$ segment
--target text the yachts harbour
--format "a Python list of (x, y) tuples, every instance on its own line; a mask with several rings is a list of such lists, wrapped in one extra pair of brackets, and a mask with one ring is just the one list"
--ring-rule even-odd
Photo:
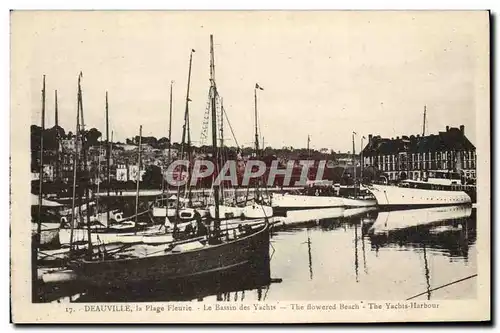
[[(458, 320), (477, 310), (475, 306), (452, 308), (452, 304), (475, 304), (484, 298), (486, 276), (482, 259), (489, 240), (489, 188), (479, 183), (489, 177), (487, 141), (477, 129), (487, 119), (483, 100), (475, 92), (486, 90), (478, 70), (484, 62), (477, 32), (489, 21), (475, 14), (451, 13), (441, 17), (425, 12), (344, 13), (254, 12), (175, 12), (100, 13), (94, 11), (34, 16), (31, 12), (13, 13), (13, 52), (18, 71), (14, 84), (13, 118), (27, 111), (13, 132), (12, 177), (12, 242), (27, 249), (12, 248), (12, 283), (27, 307), (16, 307), (16, 315), (27, 316), (35, 306), (41, 318), (49, 318), (43, 311), (60, 307), (71, 320), (117, 316), (131, 322), (146, 314), (155, 320), (171, 322), (263, 320), (348, 321), (358, 317), (371, 320), (412, 320), (423, 314), (437, 317), (457, 313)], [(28, 142), (19, 133), (30, 134), (29, 149), (19, 144)], [(26, 206), (28, 194), (30, 213), (20, 214)], [(20, 276), (23, 266), (32, 276)]]

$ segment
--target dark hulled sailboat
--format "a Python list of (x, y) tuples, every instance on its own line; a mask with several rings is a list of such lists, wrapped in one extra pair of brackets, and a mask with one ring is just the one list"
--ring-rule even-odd
[[(196, 238), (154, 246), (138, 245), (132, 245), (125, 250), (114, 254), (97, 258), (82, 259), (73, 261), (69, 264), (82, 282), (97, 286), (112, 287), (149, 282), (161, 282), (175, 280), (184, 282), (196, 278), (202, 278), (208, 275), (219, 274), (225, 275), (240, 268), (258, 269), (261, 265), (269, 262), (269, 224), (267, 220), (263, 224), (228, 230), (221, 232), (218, 206), (219, 202), (218, 190), (214, 187), (215, 207), (215, 218), (208, 234)], [(217, 138), (215, 100), (212, 100), (212, 139), (213, 155), (217, 156)], [(212, 98), (216, 98), (216, 86), (213, 77), (211, 81)], [(213, 63), (213, 39), (210, 35), (211, 61)]]

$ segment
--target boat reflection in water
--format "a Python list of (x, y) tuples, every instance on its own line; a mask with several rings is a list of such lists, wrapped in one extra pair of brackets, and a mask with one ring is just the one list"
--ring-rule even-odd
[(380, 234), (389, 231), (430, 224), (442, 221), (465, 218), (470, 216), (472, 212), (472, 207), (468, 205), (458, 205), (456, 206), (446, 206), (422, 209), (418, 209), (397, 211), (389, 211), (379, 212), (377, 219), (370, 230), (375, 234)]
[(317, 223), (323, 230), (331, 230), (342, 227), (346, 228), (349, 226), (354, 226), (361, 223), (362, 226), (366, 228), (366, 225), (371, 225), (375, 221), (377, 214), (377, 207), (361, 207), (355, 208), (343, 209), (341, 214), (331, 217), (318, 220)]
[(471, 206), (448, 206), (431, 208), (400, 211), (379, 212), (376, 220), (370, 228), (368, 232), (372, 247), (377, 249), (381, 247), (392, 246), (396, 245), (400, 246), (424, 249), (429, 248), (445, 252), (452, 257), (460, 257), (467, 260), (469, 245), (475, 242), (476, 236), (475, 214)]
[(304, 210), (294, 210), (286, 212), (286, 216), (282, 221), (282, 222), (275, 225), (276, 230), (291, 227), (300, 227), (325, 223), (323, 222), (329, 223), (342, 222), (338, 219), (357, 216), (371, 211), (375, 211), (376, 207), (367, 207), (351, 208), (347, 209), (343, 207), (336, 207), (332, 208), (327, 208)]
[[(171, 281), (152, 284), (139, 284), (125, 288), (120, 287), (112, 288), (89, 288), (81, 289), (75, 284), (71, 286), (66, 286), (66, 295), (61, 295), (61, 289), (56, 297), (52, 297), (56, 302), (67, 301), (79, 303), (94, 302), (136, 302), (159, 301), (200, 301), (209, 296), (214, 296), (219, 300), (227, 300), (229, 294), (234, 293), (234, 298), (244, 298), (245, 291), (256, 290), (258, 295), (264, 290), (268, 289), (270, 284), (280, 282), (280, 279), (271, 279), (270, 270), (270, 261), (267, 260), (257, 266), (253, 265), (243, 266), (233, 270), (201, 277), (196, 279), (190, 279), (180, 282), (172, 283)], [(242, 295), (237, 296), (238, 292)]]
[[(477, 254), (476, 243), (476, 210), (462, 206), (381, 212), (370, 208), (348, 209), (323, 209), (288, 212), (286, 220), (289, 224), (274, 225), (271, 239), (270, 260), (254, 268), (246, 268), (223, 275), (176, 285), (165, 283), (156, 286), (148, 285), (137, 286), (132, 289), (92, 289), (82, 290), (80, 286), (72, 286), (66, 290), (61, 287), (51, 294), (46, 292), (44, 301), (74, 302), (193, 301), (216, 302), (238, 302), (314, 300), (377, 300), (468, 299), (476, 297)], [(464, 278), (469, 279), (443, 288), (443, 286)]]

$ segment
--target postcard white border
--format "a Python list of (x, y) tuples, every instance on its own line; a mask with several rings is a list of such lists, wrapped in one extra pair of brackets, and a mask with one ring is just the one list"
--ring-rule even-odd
[[(25, 156), (17, 155), (15, 151), (20, 151), (20, 147), (25, 147), (29, 146), (29, 141), (18, 134), (20, 128), (28, 129), (30, 124), (18, 117), (20, 113), (12, 112), (13, 121), (16, 125), (11, 128), (12, 168), (12, 221), (21, 220), (26, 220), (26, 214), (20, 214), (22, 210), (22, 195), (18, 190), (23, 187), (21, 181), (23, 176), (29, 175), (27, 168), (29, 164)], [(473, 301), (441, 301), (439, 305), (448, 310), (436, 312), (430, 311), (416, 311), (410, 316), (415, 319), (438, 320), (473, 320), (481, 317), (484, 313), (480, 313), (476, 310), (484, 309), (485, 303), (477, 304)], [(22, 292), (15, 287), (13, 294), (13, 307), (21, 306), (23, 310), (16, 319), (17, 322), (34, 319), (25, 316), (34, 314), (42, 321), (50, 321), (65, 322), (80, 321), (83, 319), (64, 315), (63, 306), (47, 305), (52, 308), (46, 312), (47, 304), (21, 304), (23, 299)], [(478, 161), (478, 168), (479, 182), (488, 186), (478, 186), (478, 200), (484, 202), (489, 200), (490, 179), (489, 172), (490, 167), (489, 154), (489, 133), (477, 131), (486, 135), (477, 140), (478, 155), (487, 152), (488, 160)], [(489, 301), (489, 256), (481, 255), (478, 259), (478, 269), (480, 273), (478, 284), (484, 287), (478, 288), (478, 298)], [(359, 312), (343, 313), (341, 317), (313, 314), (307, 318), (303, 319), (291, 317), (305, 322), (359, 321), (361, 316)], [(361, 319), (365, 321), (407, 321), (412, 319), (399, 314), (381, 313), (374, 315), (368, 314)], [(16, 244), (23, 244), (28, 250), (30, 246), (22, 243), (21, 237), (26, 240), (30, 239), (28, 234), (13, 226), (12, 231), (13, 251), (16, 257), (23, 255)], [(489, 117), (489, 96), (482, 91), (480, 95), (478, 109), (488, 110), (487, 114), (481, 113), (476, 114), (482, 121), (476, 123), (484, 129), (485, 120)], [(291, 322), (288, 314), (282, 314), (278, 311), (270, 315), (264, 315), (257, 320), (267, 322)], [(165, 316), (139, 318), (134, 315), (126, 318), (132, 322), (136, 320), (165, 323)], [(485, 208), (482, 204), (478, 211), (478, 221), (490, 221), (489, 207)], [(242, 313), (236, 322), (254, 321), (258, 319), (251, 313)], [(108, 321), (110, 317), (95, 314), (92, 319), (86, 318), (85, 322), (95, 322)], [(478, 234), (489, 234), (490, 227), (487, 223), (478, 224)], [(483, 253), (489, 244), (478, 238), (478, 252)], [(176, 321), (188, 320), (193, 323), (193, 316), (186, 313), (178, 316)], [(201, 318), (204, 322), (208, 320), (218, 322), (221, 318), (212, 315), (208, 318)], [(13, 281), (22, 281), (24, 274), (18, 275), (14, 273)], [(223, 319), (227, 319), (227, 314), (222, 314)], [(122, 316), (119, 321), (125, 323)], [(489, 79), (485, 78), (487, 82), (489, 88)], [(28, 290), (27, 296), (29, 300), (30, 295)], [(11, 111), (15, 110), (14, 106)]]

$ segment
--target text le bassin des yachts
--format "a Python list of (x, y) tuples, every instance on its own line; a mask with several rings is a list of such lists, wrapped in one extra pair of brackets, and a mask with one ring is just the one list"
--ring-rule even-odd
[(238, 304), (216, 303), (185, 304), (187, 305), (170, 304), (166, 305), (152, 304), (133, 304), (105, 305), (102, 304), (65, 307), (67, 313), (83, 312), (148, 312), (152, 313), (173, 312), (194, 312), (201, 311), (205, 312), (220, 311), (249, 311), (253, 312), (268, 311), (277, 311), (281, 310), (286, 311), (346, 311), (367, 310), (371, 311), (392, 310), (436, 309), (440, 308), (440, 304), (426, 301), (419, 302), (415, 301), (409, 302), (368, 302), (361, 301), (357, 302), (333, 302), (328, 304), (322, 303), (317, 304), (310, 302), (279, 304), (260, 303)]

